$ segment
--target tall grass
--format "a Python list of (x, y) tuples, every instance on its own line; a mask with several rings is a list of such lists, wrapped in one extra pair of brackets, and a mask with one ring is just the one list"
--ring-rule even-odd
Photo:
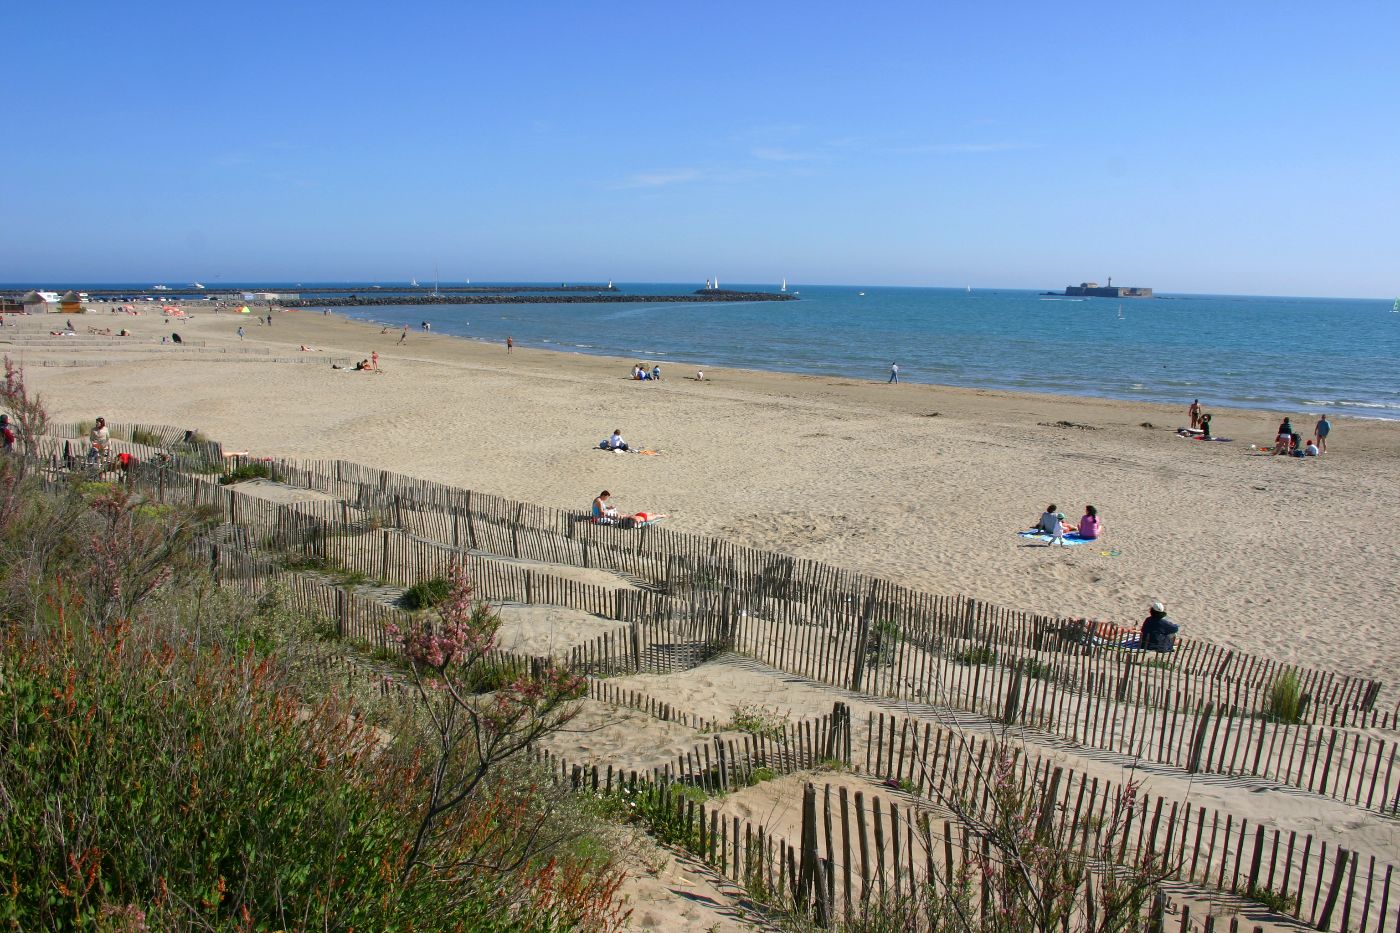
[(1307, 701), (1301, 683), (1296, 673), (1292, 671), (1286, 671), (1272, 683), (1264, 703), (1263, 716), (1271, 721), (1289, 724), (1302, 723)]

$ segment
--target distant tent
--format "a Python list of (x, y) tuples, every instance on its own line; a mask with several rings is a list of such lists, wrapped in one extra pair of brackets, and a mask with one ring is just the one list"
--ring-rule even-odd
[(63, 313), (83, 313), (85, 310), (77, 293), (70, 290), (61, 297), (59, 303), (59, 310)]

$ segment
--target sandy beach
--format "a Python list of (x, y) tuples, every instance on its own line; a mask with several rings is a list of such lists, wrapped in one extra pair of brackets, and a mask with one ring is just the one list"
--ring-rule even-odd
[[(1308, 461), (1254, 454), (1249, 444), (1268, 444), (1283, 413), (1307, 431), (1314, 413), (1215, 410), (1215, 431), (1233, 443), (1201, 443), (1177, 437), (1189, 398), (1178, 407), (749, 371), (707, 370), (702, 383), (684, 362), (668, 361), (661, 383), (631, 381), (631, 361), (528, 349), (414, 332), (399, 346), (400, 332), (317, 312), (273, 312), (273, 325), (201, 308), (186, 322), (94, 311), (77, 319), (79, 338), (37, 339), (62, 324), (58, 316), (12, 319), (0, 336), (0, 348), (23, 364), (56, 418), (168, 423), (193, 428), (255, 454), (348, 459), (532, 502), (581, 509), (604, 487), (623, 509), (666, 513), (670, 526), (860, 569), (938, 593), (960, 593), (1018, 608), (1138, 623), (1151, 599), (1162, 599), (1183, 632), (1272, 657), (1387, 680), (1400, 658), (1400, 649), (1385, 635), (1387, 610), (1400, 594), (1400, 553), (1390, 535), (1400, 524), (1400, 422), (1336, 419), (1328, 455)], [(1092, 503), (1106, 528), (1099, 543), (1067, 549), (1033, 546), (1015, 536), (1053, 502), (1072, 520)], [(614, 429), (657, 456), (603, 453), (596, 445)], [(378, 351), (382, 375), (333, 370), (329, 361), (365, 359)], [(86, 327), (132, 329), (133, 337), (88, 337)], [(172, 330), (183, 335), (180, 348), (158, 340)]]

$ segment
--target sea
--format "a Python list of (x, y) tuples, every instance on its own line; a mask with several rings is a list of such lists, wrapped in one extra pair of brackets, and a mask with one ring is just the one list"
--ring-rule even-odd
[[(1150, 299), (1066, 298), (1028, 290), (818, 286), (789, 283), (798, 300), (788, 302), (371, 306), (335, 310), (340, 313), (397, 327), (431, 322), (433, 332), (501, 343), (510, 335), (518, 346), (620, 357), (662, 367), (664, 376), (722, 367), (779, 371), (877, 381), (887, 380), (891, 363), (899, 363), (901, 381), (1180, 404), (1199, 398), (1203, 405), (1400, 420), (1400, 316), (1386, 300), (1168, 294)], [(615, 283), (626, 294), (662, 295), (694, 292), (695, 284)], [(726, 289), (777, 292), (777, 284), (724, 283)], [(340, 283), (351, 293), (365, 296), (370, 283)], [(299, 283), (259, 287), (295, 291)], [(381, 294), (394, 294), (394, 286), (380, 284)]]

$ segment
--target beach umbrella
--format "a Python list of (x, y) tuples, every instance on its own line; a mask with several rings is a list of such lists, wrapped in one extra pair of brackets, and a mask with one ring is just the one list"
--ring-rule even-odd
[(240, 309), (240, 313), (247, 314), (251, 313), (249, 307), (245, 305)]

